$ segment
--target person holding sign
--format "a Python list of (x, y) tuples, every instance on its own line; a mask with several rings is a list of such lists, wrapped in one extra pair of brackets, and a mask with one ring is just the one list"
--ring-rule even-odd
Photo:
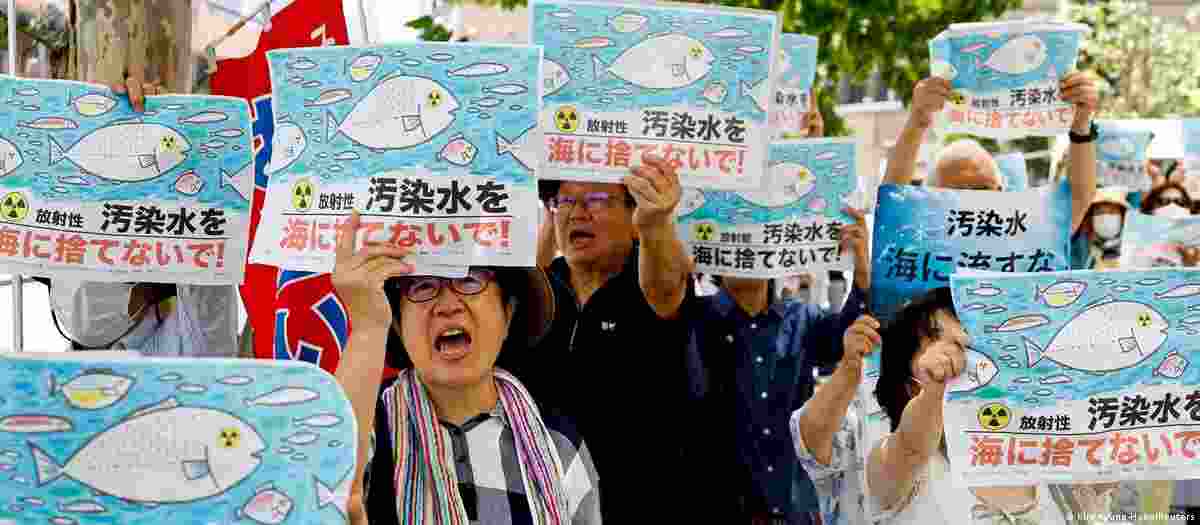
[[(1074, 118), (1070, 135), (1071, 145), (1069, 152), (1072, 161), (1069, 175), (1073, 208), (1073, 231), (1077, 231), (1092, 200), (1096, 185), (1096, 130), (1092, 120), (1098, 104), (1098, 89), (1092, 77), (1088, 73), (1075, 72), (1066, 76), (1060, 83), (1061, 100), (1074, 105)], [(884, 183), (907, 185), (913, 179), (921, 145), (927, 132), (933, 125), (937, 114), (943, 110), (952, 93), (950, 81), (935, 76), (918, 81), (913, 93), (908, 121), (898, 138), (888, 162)], [(956, 189), (1002, 189), (1001, 176), (993, 159), (981, 148), (952, 144), (946, 147), (952, 151), (940, 154), (928, 185)], [(972, 149), (976, 149), (975, 153), (964, 155)]]
[[(352, 403), (358, 424), (359, 456), (351, 490), (350, 513), (352, 525), (378, 524), (485, 523), (600, 523), (597, 479), (585, 446), (569, 416), (545, 399), (535, 400), (521, 382), (498, 366), (527, 351), (539, 341), (554, 320), (555, 304), (548, 280), (539, 269), (472, 267), (465, 278), (412, 276), (413, 266), (404, 260), (409, 249), (385, 244), (355, 248), (360, 219), (355, 212), (338, 242), (336, 265), (331, 279), (338, 294), (346, 303), (355, 327), (336, 375)], [(379, 396), (377, 380), (387, 360), (403, 371)], [(399, 355), (388, 355), (385, 343), (393, 334), (401, 340)], [(370, 487), (364, 487), (364, 475), (369, 470)]]
[(663, 414), (690, 418), (687, 359), (688, 331), (681, 312), (686, 301), (695, 296), (689, 273), (692, 266), (672, 220), (682, 192), (675, 166), (659, 157), (647, 155), (642, 165), (631, 169), (622, 184), (541, 180), (539, 194), (552, 213), (550, 219), (556, 244), (563, 254), (547, 266), (557, 301), (555, 323), (537, 349), (525, 355), (512, 372), (525, 383), (536, 398), (561, 400), (573, 407), (582, 434), (586, 436), (600, 476), (606, 480), (603, 507), (604, 520), (617, 523), (664, 523), (676, 521), (694, 502), (684, 499), (694, 494), (689, 485), (697, 480), (676, 478), (666, 481), (647, 472), (676, 473), (684, 471), (683, 443), (674, 433), (649, 431), (661, 425)]
[[(61, 278), (48, 279), (39, 278), (50, 290), (50, 302), (55, 324), (64, 338), (71, 342), (72, 350), (130, 349), (153, 357), (233, 357), (237, 354), (236, 315), (236, 296), (232, 286), (187, 285), (170, 283), (127, 282), (123, 283), (96, 282)], [(159, 86), (144, 81), (140, 76), (129, 75), (124, 84), (115, 84), (109, 87), (115, 93), (128, 96), (134, 111), (140, 113), (145, 110), (145, 97), (159, 94)]]

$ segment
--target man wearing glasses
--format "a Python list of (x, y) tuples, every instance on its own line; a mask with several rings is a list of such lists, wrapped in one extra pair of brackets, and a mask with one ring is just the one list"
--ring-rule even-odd
[[(600, 506), (606, 523), (678, 523), (681, 509), (693, 507), (684, 484), (691, 481), (680, 474), (683, 463), (683, 445), (676, 425), (688, 416), (688, 333), (680, 314), (686, 299), (695, 296), (689, 279), (690, 262), (682, 242), (677, 237), (672, 216), (682, 194), (676, 169), (661, 158), (649, 155), (618, 184), (540, 181), (538, 190), (548, 212), (540, 234), (539, 249), (556, 297), (556, 319), (545, 339), (514, 372), (536, 398), (571, 402), (580, 432), (587, 442), (598, 473), (605, 483)], [(546, 264), (556, 247), (563, 255)]]

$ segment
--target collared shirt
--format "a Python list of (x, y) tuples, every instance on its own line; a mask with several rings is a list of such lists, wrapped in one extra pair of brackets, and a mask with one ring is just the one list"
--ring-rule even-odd
[(859, 441), (862, 437), (862, 431), (857, 414), (853, 406), (849, 407), (840, 427), (832, 437), (832, 453), (828, 465), (817, 461), (800, 434), (800, 419), (809, 407), (807, 403), (791, 415), (790, 426), (799, 463), (811, 479), (815, 487), (823, 525), (866, 525), (876, 523), (867, 519), (865, 495), (863, 490), (864, 456), (860, 451)]
[(842, 355), (842, 337), (845, 331), (862, 312), (865, 300), (863, 292), (855, 288), (840, 313), (823, 314), (818, 306), (794, 302), (776, 303), (754, 318), (749, 317), (725, 290), (703, 300), (702, 307), (691, 319), (704, 370), (703, 388), (705, 403), (717, 414), (707, 419), (729, 429), (729, 433), (714, 433), (713, 453), (724, 461), (737, 462), (726, 466), (740, 485), (736, 490), (741, 514), (765, 513), (787, 516), (791, 523), (808, 523), (808, 513), (819, 510), (811, 481), (798, 464), (788, 430), (789, 416), (812, 394), (814, 366), (834, 362)]
[[(556, 300), (556, 319), (543, 341), (516, 364), (512, 359), (505, 365), (529, 390), (535, 399), (550, 399), (568, 405), (581, 433), (586, 439), (600, 477), (604, 480), (603, 517), (609, 523), (671, 523), (688, 521), (694, 502), (690, 485), (701, 483), (692, 476), (681, 476), (684, 466), (684, 428), (699, 414), (693, 411), (688, 389), (688, 332), (684, 321), (661, 319), (645, 298), (638, 280), (638, 248), (632, 249), (621, 272), (606, 281), (581, 308), (570, 284), (570, 269), (561, 256), (552, 263), (548, 272)], [(690, 278), (685, 302), (695, 300)]]
[[(459, 490), (470, 523), (493, 525), (534, 525), (526, 493), (514, 437), (510, 425), (498, 403), (492, 411), (473, 417), (460, 426), (442, 421), (442, 425), (450, 434)], [(568, 523), (575, 525), (601, 524), (598, 479), (587, 448), (569, 417), (539, 403), (542, 418), (554, 441), (563, 467), (563, 482), (568, 501)], [(369, 461), (367, 487), (368, 518), (371, 525), (394, 525), (398, 523), (392, 436), (385, 398), (392, 394), (385, 388), (378, 403), (373, 445)]]

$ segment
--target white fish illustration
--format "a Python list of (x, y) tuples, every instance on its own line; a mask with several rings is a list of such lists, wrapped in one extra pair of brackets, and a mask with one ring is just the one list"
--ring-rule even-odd
[(423, 77), (401, 76), (390, 76), (383, 80), (358, 102), (348, 116), (339, 124), (331, 111), (326, 114), (326, 139), (330, 141), (339, 134), (343, 134), (353, 141), (368, 148), (379, 150), (402, 149), (426, 143), (451, 125), (455, 118), (454, 112), (461, 106), (452, 93), (435, 81)]
[(543, 87), (543, 96), (549, 96), (556, 93), (571, 81), (571, 77), (565, 68), (559, 63), (549, 59), (542, 59), (542, 65)]
[(24, 160), (17, 146), (0, 136), (0, 178), (13, 172), (23, 164)]
[(578, 49), (597, 49), (609, 47), (613, 45), (613, 41), (611, 39), (604, 37), (590, 37), (576, 41), (572, 46)]
[(982, 284), (977, 288), (966, 292), (971, 295), (985, 297), (993, 297), (1003, 293), (1000, 289), (987, 284)]
[(625, 12), (609, 19), (609, 24), (612, 29), (618, 33), (629, 33), (638, 31), (645, 27), (648, 21), (648, 17), (635, 12)]
[(349, 72), (351, 80), (355, 82), (361, 82), (369, 78), (375, 71), (382, 62), (383, 58), (376, 54), (369, 54), (360, 56), (350, 63)]
[(468, 77), (466, 78), (499, 75), (509, 72), (509, 67), (503, 64), (484, 62), (472, 64), (455, 70), (447, 72), (447, 76)]
[(296, 450), (292, 447), (288, 446), (282, 446), (277, 449), (278, 454), (292, 454)]
[(808, 195), (815, 188), (816, 178), (805, 166), (794, 163), (779, 163), (770, 167), (771, 189), (767, 190), (750, 190), (738, 192), (741, 197), (760, 206), (769, 207), (779, 207), (786, 206)]
[(357, 152), (351, 151), (345, 151), (334, 155), (333, 159), (340, 161), (348, 161), (357, 160), (361, 157)]
[(35, 88), (24, 88), (13, 91), (16, 96), (36, 96), (39, 94), (39, 90)]
[(1001, 305), (994, 305), (985, 309), (984, 312), (986, 314), (994, 314), (1001, 313), (1008, 310), (1005, 306)]
[(564, 19), (572, 17), (574, 13), (570, 11), (566, 10), (560, 10), (549, 13), (549, 16), (561, 19)]
[(301, 71), (305, 71), (310, 70), (317, 67), (317, 63), (307, 58), (302, 57), (289, 64), (290, 69)]
[(1119, 285), (1114, 287), (1113, 286), (1112, 291), (1119, 293), (1123, 293), (1127, 292), (1131, 290), (1131, 287), (1127, 285)]
[(467, 166), (473, 161), (478, 151), (475, 145), (465, 138), (461, 133), (451, 138), (449, 142), (444, 146), (438, 154), (438, 159), (443, 160), (457, 166)]
[(448, 53), (437, 52), (439, 53), (434, 53), (428, 56), (429, 60), (437, 62), (446, 62), (454, 59), (454, 56)]
[(743, 46), (736, 49), (739, 53), (750, 54), (754, 54), (764, 52), (765, 48), (758, 46)]
[(43, 117), (30, 121), (18, 122), (18, 126), (32, 129), (53, 130), (77, 129), (79, 125), (75, 121), (61, 117)]
[(708, 84), (701, 93), (701, 97), (713, 104), (722, 104), (728, 94), (728, 89), (724, 82), (716, 79)]
[(1054, 308), (1060, 308), (1068, 306), (1075, 303), (1082, 295), (1087, 288), (1087, 283), (1082, 281), (1065, 280), (1067, 281), (1059, 281), (1045, 288), (1041, 288), (1035, 285), (1034, 301), (1040, 300), (1047, 306)]
[(56, 516), (49, 519), (49, 521), (54, 525), (77, 525), (77, 521), (71, 518), (63, 516)]
[(179, 119), (179, 123), (196, 124), (208, 124), (227, 121), (229, 117), (226, 113), (214, 111), (205, 111), (183, 118)]
[(1072, 381), (1071, 377), (1062, 373), (1057, 375), (1053, 375), (1040, 378), (1039, 382), (1044, 385), (1062, 384), (1071, 383)]
[(158, 380), (165, 382), (171, 382), (178, 381), (182, 379), (182, 375), (174, 372), (170, 372), (159, 377)]
[(760, 111), (766, 111), (769, 96), (767, 92), (768, 84), (765, 78), (758, 81), (752, 85), (744, 81), (740, 84), (742, 95), (751, 98), (756, 108)]
[(985, 333), (1008, 332), (1012, 332), (1030, 329), (1042, 326), (1050, 322), (1049, 318), (1042, 314), (1025, 314), (1008, 319), (999, 325), (993, 325), (985, 326)]
[(1155, 297), (1160, 299), (1171, 298), (1171, 299), (1192, 297), (1200, 294), (1200, 284), (1190, 283), (1188, 284), (1178, 285), (1166, 291), (1155, 294)]
[(1117, 282), (1115, 279), (1107, 278), (1106, 278), (1099, 281), (1099, 284), (1105, 286), (1114, 284)]
[(60, 512), (65, 512), (85, 514), (94, 514), (107, 512), (107, 508), (98, 502), (89, 500), (76, 500), (71, 502), (60, 503), (58, 508)]
[(107, 96), (97, 93), (91, 93), (73, 99), (69, 102), (80, 115), (88, 117), (96, 117), (107, 113), (113, 109), (116, 105), (117, 101)]
[(324, 91), (314, 99), (305, 100), (304, 107), (314, 107), (334, 104), (351, 98), (352, 93), (349, 89), (341, 88), (337, 88)]
[(291, 122), (277, 123), (272, 140), (272, 147), (271, 158), (264, 170), (265, 174), (269, 175), (284, 169), (291, 165), (303, 154), (307, 147), (307, 138), (300, 126)]
[(606, 72), (637, 86), (650, 89), (673, 89), (687, 86), (707, 76), (715, 59), (713, 53), (701, 42), (685, 34), (669, 33), (648, 38), (625, 50), (609, 65), (605, 65), (597, 56), (593, 55), (593, 73), (597, 80)]
[(724, 39), (744, 38), (750, 36), (750, 33), (743, 29), (732, 27), (728, 27), (706, 35), (711, 38)]
[(314, 476), (314, 483), (317, 500), (317, 509), (323, 509), (332, 504), (344, 518), (347, 516), (347, 508), (353, 476), (350, 470), (336, 486), (332, 488), (327, 485)]
[(181, 174), (177, 179), (175, 185), (175, 190), (180, 193), (186, 195), (196, 195), (204, 187), (204, 182), (202, 178), (196, 174), (195, 170), (188, 170)]
[(528, 88), (523, 85), (517, 84), (500, 84), (500, 85), (489, 87), (484, 89), (485, 92), (490, 93), (504, 95), (519, 95), (527, 92)]
[(1107, 300), (1087, 307), (1063, 325), (1044, 348), (1026, 336), (1022, 338), (1025, 345), (1028, 366), (1032, 368), (1044, 358), (1069, 368), (1090, 371), (1112, 371), (1124, 369), (1140, 363), (1158, 350), (1166, 340), (1169, 323), (1159, 312), (1147, 305), (1130, 301)]
[(178, 386), (177, 390), (181, 392), (194, 394), (203, 393), (207, 391), (207, 387), (203, 385), (196, 384), (190, 383), (183, 383)]
[(1145, 278), (1137, 281), (1136, 284), (1143, 286), (1153, 286), (1162, 283), (1164, 279), (1158, 278)]
[(279, 387), (267, 393), (252, 399), (246, 399), (244, 403), (248, 406), (285, 406), (305, 403), (319, 398), (319, 393), (310, 389), (299, 387)]
[(55, 375), (50, 375), (48, 380), (50, 396), (63, 395), (72, 407), (87, 410), (96, 410), (111, 406), (124, 398), (134, 383), (132, 378), (120, 375), (108, 370), (89, 370), (63, 384), (56, 384)]
[(1186, 370), (1190, 363), (1183, 355), (1173, 350), (1167, 354), (1154, 371), (1152, 375), (1166, 377), (1174, 379), (1181, 377)]
[[(232, 414), (214, 409), (182, 407), (172, 398), (164, 402), (135, 412), (119, 423), (95, 435), (61, 465), (35, 444), (28, 443), (36, 463), (37, 485), (41, 487), (63, 477), (75, 480), (90, 488), (126, 501), (142, 503), (177, 503), (190, 502), (220, 494), (249, 476), (261, 464), (261, 455), (266, 448), (262, 438), (252, 426)], [(178, 429), (177, 434), (163, 429)]]
[(251, 383), (255, 380), (251, 377), (240, 375), (231, 375), (217, 380), (217, 383), (233, 386), (243, 386)]
[(498, 98), (489, 96), (481, 99), (476, 100), (472, 103), (480, 107), (487, 108), (491, 108), (500, 105), (503, 101)]
[(93, 131), (65, 150), (53, 136), (49, 136), (49, 165), (53, 166), (64, 160), (68, 160), (84, 171), (104, 179), (125, 182), (137, 182), (155, 178), (168, 172), (186, 160), (191, 147), (187, 139), (178, 131), (160, 124), (133, 122), (126, 122), (108, 125)]
[(243, 136), (245, 134), (244, 130), (236, 128), (231, 128), (223, 130), (210, 132), (210, 136), (216, 137), (229, 138), (235, 138)]
[(219, 140), (214, 139), (207, 142), (202, 145), (202, 147), (212, 149), (217, 149), (222, 148), (228, 145), (225, 141)]
[(1133, 155), (1136, 148), (1132, 141), (1127, 137), (1114, 137), (1110, 136), (1106, 140), (1102, 140), (1099, 146), (1099, 150), (1107, 156), (1114, 158), (1126, 158)]
[(534, 132), (536, 125), (525, 130), (520, 136), (513, 140), (508, 139), (498, 132), (496, 134), (496, 149), (498, 157), (509, 153), (525, 168), (532, 171), (539, 160), (539, 152), (540, 142), (534, 138), (538, 133)]
[(284, 441), (294, 445), (304, 445), (311, 444), (319, 438), (319, 435), (315, 433), (306, 431), (303, 431), (284, 438)]
[(1038, 69), (1044, 64), (1048, 56), (1047, 48), (1044, 42), (1036, 35), (1026, 35), (1011, 40), (1007, 42), (989, 56), (987, 60), (978, 65), (983, 68), (1009, 75), (1022, 75)]
[(678, 206), (676, 210), (677, 216), (685, 216), (690, 214), (704, 206), (706, 198), (702, 190), (694, 188), (683, 188), (681, 198)]
[(948, 385), (947, 392), (971, 392), (989, 384), (999, 374), (999, 369), (995, 362), (988, 356), (976, 350), (969, 348), (965, 352), (966, 364), (962, 374), (952, 384)]
[(335, 414), (327, 413), (310, 416), (305, 418), (294, 418), (293, 422), (296, 426), (319, 428), (325, 428), (337, 425), (342, 422), (342, 418)]
[(185, 106), (181, 104), (171, 104), (163, 106), (162, 110), (174, 111), (181, 110), (185, 108)]
[(963, 309), (963, 311), (973, 311), (985, 309), (987, 305), (983, 303), (973, 303), (966, 305)]
[(284, 522), (288, 517), (294, 506), (292, 499), (286, 494), (277, 489), (273, 484), (269, 483), (258, 488), (255, 493), (238, 511), (237, 515), (238, 519), (248, 519), (262, 525), (277, 525)]

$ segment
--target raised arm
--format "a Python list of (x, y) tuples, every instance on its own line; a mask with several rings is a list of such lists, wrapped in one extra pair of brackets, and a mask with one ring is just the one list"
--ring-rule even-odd
[(929, 77), (916, 84), (911, 102), (909, 117), (894, 146), (888, 161), (884, 183), (907, 185), (911, 182), (914, 176), (921, 145), (929, 128), (933, 125), (935, 115), (943, 109), (946, 101), (951, 95), (950, 81), (937, 77)]
[(680, 200), (682, 193), (677, 172), (669, 163), (659, 157), (648, 155), (643, 159), (644, 165), (632, 169), (631, 175), (626, 176), (623, 180), (636, 202), (634, 221), (640, 243), (638, 267), (640, 287), (644, 296), (661, 319), (674, 319), (678, 317), (687, 291), (687, 281), (691, 265), (683, 243), (677, 236), (672, 214)]
[(804, 406), (799, 417), (798, 436), (794, 436), (820, 465), (829, 465), (832, 460), (834, 434), (838, 431), (849, 407), (854, 398), (862, 376), (863, 359), (877, 345), (881, 344), (878, 321), (871, 317), (863, 315), (846, 332), (843, 338), (844, 354), (830, 380), (818, 388), (811, 399)]
[(896, 430), (873, 446), (868, 460), (867, 477), (869, 491), (883, 510), (892, 509), (911, 493), (914, 481), (931, 456), (937, 452), (943, 436), (943, 400), (947, 382), (958, 375), (964, 367), (965, 359), (962, 347), (953, 342), (939, 341), (930, 345), (919, 358), (916, 367), (918, 380), (922, 390), (906, 405)]
[(358, 447), (354, 477), (348, 507), (352, 525), (367, 525), (364, 503), (363, 475), (368, 461), (368, 452), (374, 427), (378, 393), (385, 360), (388, 332), (393, 322), (391, 308), (383, 286), (389, 278), (407, 275), (413, 271), (412, 266), (400, 260), (409, 252), (406, 248), (382, 245), (369, 245), (360, 250), (355, 249), (356, 234), (360, 225), (359, 217), (356, 211), (345, 226), (348, 231), (341, 235), (337, 247), (336, 260), (332, 281), (338, 297), (346, 304), (352, 324), (351, 334), (335, 375), (351, 402), (358, 428)]
[[(1072, 194), (1072, 233), (1078, 230), (1093, 199), (1097, 184), (1097, 168), (1096, 145), (1094, 141), (1083, 143), (1072, 142), (1069, 149), (1070, 162), (1068, 175)], [(1093, 116), (1098, 106), (1098, 89), (1091, 75), (1081, 72), (1073, 72), (1061, 81), (1060, 90), (1063, 101), (1073, 104), (1075, 112), (1072, 128), (1073, 134), (1089, 136)]]

